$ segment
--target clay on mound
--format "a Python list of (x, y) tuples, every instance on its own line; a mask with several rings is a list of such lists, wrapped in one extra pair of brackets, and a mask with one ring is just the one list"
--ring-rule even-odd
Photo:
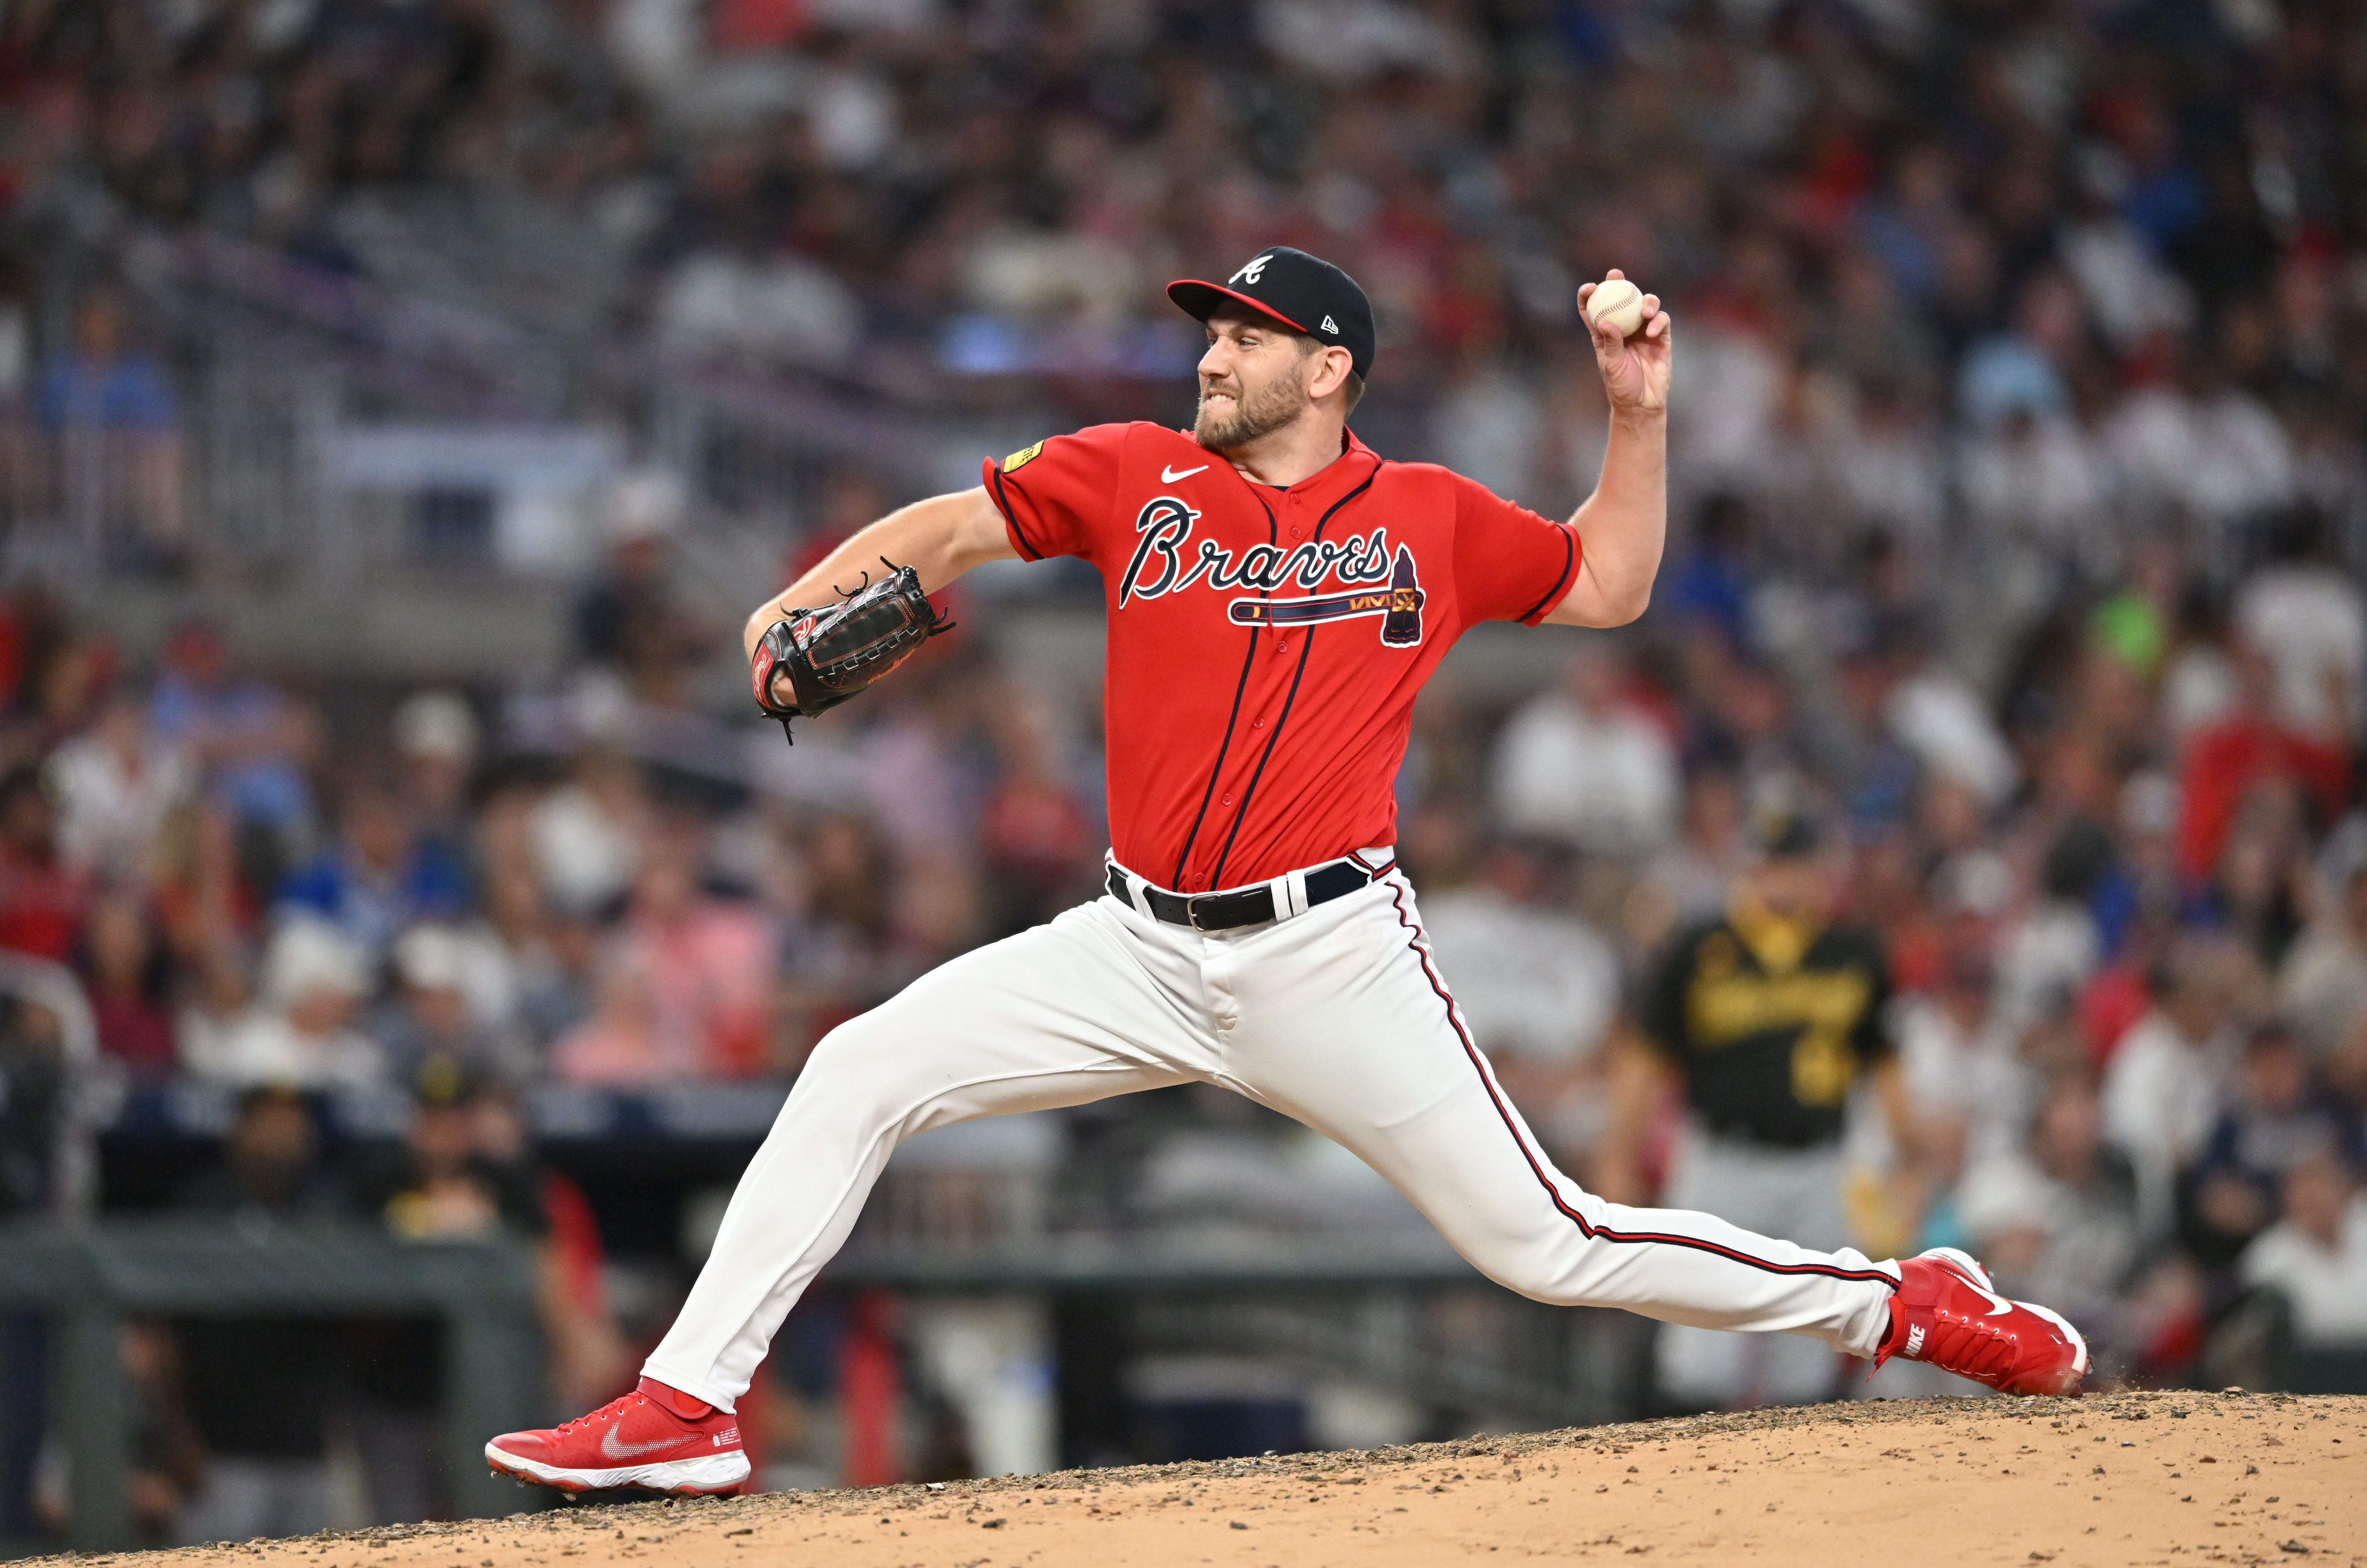
[(267, 1542), (73, 1560), (151, 1568), (273, 1559), (284, 1568), (583, 1568), (642, 1561), (680, 1568), (764, 1562), (877, 1568), (1100, 1568), (1114, 1563), (1410, 1567), (1485, 1556), (1817, 1565), (1861, 1555), (1930, 1564), (2293, 1562), (2308, 1556), (2367, 1564), (2367, 1397), (2229, 1393), (1844, 1403), (1412, 1446), (853, 1490), (549, 1507), (495, 1520), (423, 1524)]

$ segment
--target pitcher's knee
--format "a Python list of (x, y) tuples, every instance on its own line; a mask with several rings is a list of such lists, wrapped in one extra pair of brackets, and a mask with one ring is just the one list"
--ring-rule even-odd
[(1570, 1298), (1570, 1273), (1554, 1249), (1535, 1245), (1533, 1241), (1455, 1238), (1458, 1252), (1490, 1280), (1524, 1297), (1554, 1304), (1580, 1304)]
[(829, 1031), (813, 1045), (798, 1070), (797, 1088), (803, 1089), (809, 1082), (833, 1086), (861, 1078), (859, 1063), (869, 1042), (861, 1016), (840, 1023)]
[(862, 1015), (833, 1027), (812, 1049), (798, 1074), (791, 1101), (826, 1102), (832, 1115), (852, 1122), (889, 1119), (902, 1113), (918, 1092), (909, 1072), (900, 1070), (901, 1055), (891, 1033), (872, 1024), (870, 1015)]
[(1553, 1305), (1574, 1306), (1591, 1304), (1566, 1271), (1537, 1266), (1505, 1271), (1489, 1270), (1489, 1276), (1506, 1288), (1532, 1300)]

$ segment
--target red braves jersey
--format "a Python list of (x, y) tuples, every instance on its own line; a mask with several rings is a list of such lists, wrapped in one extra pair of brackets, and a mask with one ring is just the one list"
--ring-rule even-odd
[(1186, 434), (1148, 423), (1094, 426), (984, 464), (984, 482), (1025, 558), (1079, 555), (1102, 572), (1108, 613), (1105, 699), (1108, 797), (1113, 852), (1123, 865), (1172, 888), (1192, 892), (1244, 886), (1395, 840), (1394, 779), (1403, 760), (1416, 693), (1462, 631), (1484, 620), (1539, 621), (1569, 591), (1581, 558), (1577, 534), (1438, 466), (1384, 461), (1350, 434), (1340, 459), (1287, 490), (1255, 484)]

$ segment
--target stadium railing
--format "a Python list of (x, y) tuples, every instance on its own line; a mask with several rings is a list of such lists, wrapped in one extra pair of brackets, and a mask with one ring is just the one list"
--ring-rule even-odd
[(77, 1551), (115, 1551), (137, 1545), (128, 1483), (133, 1463), (132, 1393), (120, 1346), (125, 1321), (141, 1315), (441, 1315), (447, 1326), (442, 1410), (448, 1435), (450, 1497), (460, 1517), (489, 1517), (518, 1509), (511, 1483), (487, 1472), (480, 1454), (486, 1435), (537, 1424), (544, 1416), (541, 1347), (533, 1258), (523, 1248), (486, 1242), (402, 1243), (369, 1228), (303, 1228), (244, 1223), (202, 1225), (176, 1219), (115, 1221), (90, 1226), (28, 1224), (0, 1228), (0, 1311), (38, 1312), (51, 1318), (56, 1352), (48, 1404), (67, 1460), (68, 1544)]

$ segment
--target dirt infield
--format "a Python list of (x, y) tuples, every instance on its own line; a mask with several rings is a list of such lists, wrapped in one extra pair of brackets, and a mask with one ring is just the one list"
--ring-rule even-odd
[(1210, 1563), (1243, 1568), (1436, 1564), (1481, 1559), (1788, 1564), (2155, 1564), (2322, 1562), (2367, 1568), (2367, 1398), (2143, 1393), (2054, 1400), (1937, 1400), (1830, 1405), (1379, 1450), (1091, 1472), (946, 1484), (554, 1510), (470, 1524), (427, 1525), (248, 1545), (74, 1560), (141, 1568), (268, 1563), (274, 1568), (574, 1568), (635, 1562), (677, 1568), (817, 1563), (847, 1568), (1062, 1568)]

